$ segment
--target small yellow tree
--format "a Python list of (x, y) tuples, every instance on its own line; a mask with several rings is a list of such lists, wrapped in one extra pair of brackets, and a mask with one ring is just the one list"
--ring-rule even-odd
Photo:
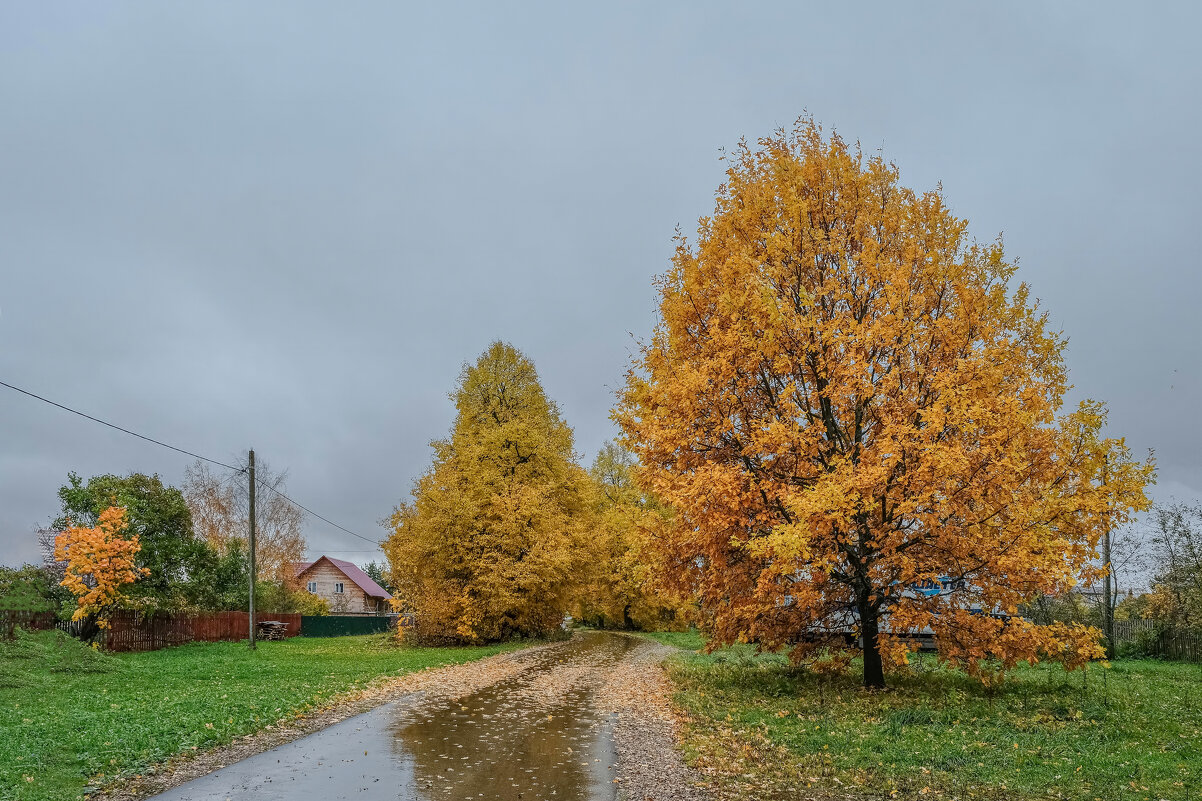
[(111, 505), (99, 515), (98, 525), (92, 528), (73, 526), (60, 533), (55, 542), (55, 560), (66, 562), (65, 576), (61, 584), (76, 596), (76, 608), (72, 620), (93, 619), (100, 629), (108, 626), (107, 615), (125, 599), (121, 588), (150, 573), (148, 569), (135, 567), (135, 557), (141, 548), (137, 534), (127, 539), (124, 535), (128, 525), (125, 508)]

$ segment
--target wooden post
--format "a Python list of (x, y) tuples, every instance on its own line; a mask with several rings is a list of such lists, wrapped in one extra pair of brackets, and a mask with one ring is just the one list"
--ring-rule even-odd
[[(1103, 633), (1107, 640), (1106, 651), (1107, 658), (1114, 659), (1116, 651), (1112, 583), (1111, 546), (1111, 531), (1109, 509), (1109, 502), (1103, 516), (1103, 558), (1106, 571), (1103, 578), (1103, 596), (1102, 615)], [(1102, 479), (1104, 488), (1108, 483), (1108, 459), (1104, 462)]]
[(254, 452), (252, 448), (249, 452), (249, 544), (248, 551), (249, 573), (248, 614), (249, 624), (249, 646), (252, 651), (256, 647), (255, 614), (254, 600), (255, 596), (256, 570), (256, 485)]

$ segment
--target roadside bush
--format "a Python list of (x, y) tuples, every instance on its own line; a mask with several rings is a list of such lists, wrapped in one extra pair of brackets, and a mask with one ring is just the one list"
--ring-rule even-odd
[(63, 593), (43, 569), (32, 565), (26, 565), (18, 569), (0, 566), (0, 610), (14, 610), (35, 612), (56, 611), (62, 600)]
[(296, 613), (307, 616), (326, 616), (330, 614), (330, 605), (328, 600), (303, 590), (295, 593), (294, 605)]

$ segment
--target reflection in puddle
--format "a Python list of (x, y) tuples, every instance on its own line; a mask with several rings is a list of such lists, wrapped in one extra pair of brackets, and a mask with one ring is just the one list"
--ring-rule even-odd
[(591, 633), (574, 642), (528, 654), (528, 670), (454, 702), (414, 697), (381, 707), (211, 773), (157, 796), (158, 801), (229, 801), (234, 798), (261, 801), (392, 801), (448, 801), (452, 799), (497, 799), (501, 801), (613, 801), (615, 753), (609, 719), (593, 710), (593, 694), (635, 642), (629, 637)]
[(412, 712), (398, 708), (392, 728), (394, 755), (412, 776), (412, 786), (401, 791), (400, 798), (429, 800), (484, 798), (508, 801), (543, 799), (601, 801), (617, 798), (613, 767), (616, 760), (609, 718), (592, 709), (591, 696), (596, 684), (634, 643), (627, 637), (588, 634), (578, 642), (541, 654), (539, 663), (528, 671), (468, 696)]

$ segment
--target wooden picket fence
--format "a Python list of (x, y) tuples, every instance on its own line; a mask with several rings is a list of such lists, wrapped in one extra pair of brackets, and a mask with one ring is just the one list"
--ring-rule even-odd
[(55, 628), (57, 617), (54, 612), (37, 612), (22, 610), (0, 610), (0, 639), (14, 639), (17, 627), (30, 631), (47, 630)]
[(1154, 637), (1149, 638), (1151, 655), (1168, 660), (1194, 662), (1202, 662), (1202, 637), (1198, 632), (1169, 629), (1161, 631)]
[[(191, 614), (146, 613), (124, 610), (113, 613), (109, 619), (109, 627), (99, 632), (98, 643), (107, 650), (125, 652), (151, 651), (193, 642), (242, 641), (248, 638), (248, 613), (240, 611)], [(283, 637), (300, 636), (303, 626), (307, 636), (343, 636), (385, 631), (396, 625), (394, 616), (345, 616), (303, 617), (299, 614), (262, 612), (256, 614), (256, 622), (276, 621), (284, 624)], [(83, 624), (79, 621), (58, 621), (54, 612), (32, 612), (16, 610), (0, 610), (0, 639), (13, 639), (17, 627), (30, 631), (56, 629), (74, 637), (80, 637)], [(260, 637), (267, 634), (260, 629)]]
[(1124, 643), (1142, 641), (1147, 645), (1149, 655), (1169, 660), (1195, 662), (1202, 662), (1202, 636), (1198, 632), (1171, 628), (1158, 630), (1154, 621), (1146, 620), (1115, 621), (1115, 634), (1116, 646)]
[[(238, 641), (248, 639), (249, 613), (236, 611), (182, 615), (120, 611), (110, 617), (109, 626), (101, 635), (102, 647), (112, 651), (149, 651), (194, 642)], [(256, 613), (256, 621), (278, 621), (286, 624), (286, 637), (299, 635), (301, 627), (301, 615), (294, 614)]]
[(1202, 661), (1202, 636), (1194, 632), (1176, 632), (1160, 638), (1160, 655), (1166, 659), (1198, 663)]
[(1155, 627), (1154, 621), (1142, 619), (1130, 619), (1128, 620), (1115, 620), (1113, 624), (1115, 635), (1116, 645), (1138, 640), (1142, 633), (1154, 631)]

